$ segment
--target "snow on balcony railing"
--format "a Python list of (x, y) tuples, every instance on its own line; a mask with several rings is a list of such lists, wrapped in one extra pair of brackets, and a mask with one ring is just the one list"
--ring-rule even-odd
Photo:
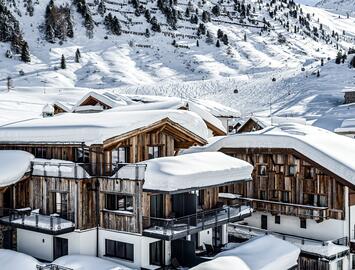
[(65, 218), (60, 216), (56, 214), (48, 215), (43, 215), (38, 213), (32, 212), (30, 208), (25, 208), (23, 209), (1, 209), (0, 214), (1, 215), (0, 222), (7, 225), (13, 225), (17, 227), (25, 227), (54, 232), (57, 231), (73, 229), (76, 225), (71, 221), (75, 219), (74, 218), (74, 212), (66, 213)]
[(57, 160), (37, 160), (32, 163), (32, 175), (37, 176), (80, 179), (84, 179), (96, 177), (107, 177), (117, 179), (139, 180), (143, 180), (145, 175), (146, 165), (144, 164), (115, 163), (76, 163), (67, 161)]

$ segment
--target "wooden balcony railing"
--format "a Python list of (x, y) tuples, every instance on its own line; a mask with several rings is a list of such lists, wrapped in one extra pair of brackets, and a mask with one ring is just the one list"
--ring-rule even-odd
[(165, 218), (147, 217), (143, 217), (143, 224), (144, 234), (154, 237), (165, 239), (176, 239), (186, 235), (188, 235), (210, 228), (220, 226), (220, 225), (242, 220), (246, 217), (250, 216), (253, 210), (249, 205), (249, 203), (245, 203), (236, 205), (226, 206), (220, 208), (197, 212), (196, 214), (189, 215), (177, 218)]
[(261, 211), (269, 212), (273, 214), (278, 214), (296, 216), (302, 218), (307, 218), (314, 219), (318, 221), (322, 221), (329, 218), (328, 207), (321, 207), (306, 205), (287, 203), (282, 202), (265, 200), (249, 198), (239, 197), (235, 200), (242, 202), (249, 202), (251, 206), (254, 210)]

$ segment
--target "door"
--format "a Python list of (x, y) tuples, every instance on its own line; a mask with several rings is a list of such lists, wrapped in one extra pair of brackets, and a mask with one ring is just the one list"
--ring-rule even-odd
[(13, 230), (9, 229), (11, 230), (6, 230), (2, 232), (3, 234), (3, 248), (6, 249), (13, 249)]
[(57, 259), (58, 258), (63, 256), (68, 255), (68, 239), (58, 237), (54, 237), (53, 242), (54, 247), (53, 248), (53, 260)]
[(265, 230), (267, 230), (267, 216), (265, 215), (261, 215), (261, 228)]
[(150, 199), (150, 215), (151, 217), (164, 218), (163, 205), (164, 198), (162, 194), (157, 194), (159, 195), (152, 195)]
[(158, 241), (156, 242), (150, 243), (149, 247), (150, 265), (164, 266), (163, 265), (163, 241)]

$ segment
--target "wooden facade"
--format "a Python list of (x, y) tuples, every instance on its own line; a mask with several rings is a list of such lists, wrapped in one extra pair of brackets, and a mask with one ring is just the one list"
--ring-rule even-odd
[(238, 128), (236, 131), (238, 133), (242, 133), (256, 131), (263, 129), (263, 128), (262, 124), (257, 121), (253, 118), (249, 118), (246, 122), (239, 127)]
[(221, 149), (222, 152), (249, 162), (254, 166), (253, 175), (253, 181), (249, 182), (244, 182), (232, 185), (221, 191), (239, 194), (244, 198), (252, 199), (252, 204), (256, 210), (270, 212), (276, 215), (278, 214), (293, 215), (302, 218), (310, 218), (321, 221), (327, 218), (340, 219), (344, 219), (345, 215), (345, 188), (346, 182), (324, 168), (315, 162), (299, 153), (290, 149), (230, 149)]

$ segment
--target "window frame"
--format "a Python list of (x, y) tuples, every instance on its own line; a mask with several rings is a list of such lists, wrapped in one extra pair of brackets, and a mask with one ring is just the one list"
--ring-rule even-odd
[[(116, 258), (132, 262), (134, 262), (134, 244), (118, 241), (113, 240), (109, 239), (105, 239), (105, 256), (109, 257)], [(114, 245), (110, 247), (114, 249), (109, 251), (108, 247), (110, 245)]]
[(275, 224), (281, 224), (281, 216), (279, 215), (275, 215)]
[(267, 176), (267, 166), (265, 165), (258, 165), (258, 175), (261, 176)]
[(148, 159), (152, 159), (161, 157), (161, 146), (159, 145), (151, 145), (149, 146), (148, 147)]
[(127, 211), (132, 213), (134, 212), (133, 201), (133, 195), (123, 194), (105, 193), (105, 209), (111, 211)]
[(306, 219), (302, 218), (300, 218), (300, 228), (305, 229), (307, 229), (307, 223)]
[[(111, 151), (112, 163), (116, 164), (117, 163), (129, 163), (130, 159), (130, 147), (128, 146), (122, 146), (116, 148)], [(123, 151), (123, 156), (121, 156), (121, 154)], [(116, 153), (116, 157), (115, 159), (115, 155)], [(115, 161), (113, 160), (116, 159)], [(123, 161), (122, 159), (123, 157)]]

